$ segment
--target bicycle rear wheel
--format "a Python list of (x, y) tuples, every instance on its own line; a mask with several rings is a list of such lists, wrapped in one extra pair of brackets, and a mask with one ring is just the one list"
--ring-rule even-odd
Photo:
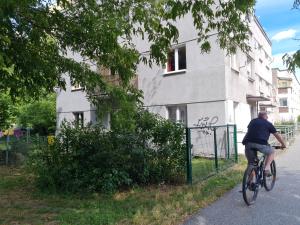
[(243, 181), (242, 186), (243, 198), (245, 202), (248, 206), (253, 204), (255, 201), (256, 200), (259, 188), (259, 185), (257, 185), (257, 180), (256, 167), (252, 166), (248, 166), (244, 173)]
[(270, 166), (270, 171), (271, 175), (270, 176), (266, 176), (265, 174), (263, 175), (264, 185), (264, 186), (267, 191), (271, 191), (273, 188), (275, 184), (276, 178), (276, 165), (274, 160), (273, 160)]

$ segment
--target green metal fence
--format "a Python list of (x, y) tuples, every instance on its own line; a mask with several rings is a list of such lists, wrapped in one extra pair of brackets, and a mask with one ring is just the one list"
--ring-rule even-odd
[(19, 137), (18, 137), (11, 135), (6, 135), (1, 137), (0, 138), (0, 165), (11, 165), (22, 164), (26, 158), (29, 152), (36, 147), (42, 145), (47, 145), (47, 137), (43, 136), (35, 135), (26, 135)]
[(187, 164), (187, 182), (190, 184), (201, 181), (231, 166), (238, 161), (237, 146), (236, 125), (222, 125), (224, 126), (194, 127), (190, 128), (186, 128)]

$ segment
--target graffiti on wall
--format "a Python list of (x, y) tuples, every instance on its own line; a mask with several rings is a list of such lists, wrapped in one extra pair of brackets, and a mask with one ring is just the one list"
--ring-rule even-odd
[(211, 117), (207, 116), (205, 117), (201, 117), (199, 118), (197, 123), (193, 125), (196, 127), (199, 127), (199, 133), (201, 133), (207, 135), (211, 135), (213, 130), (214, 129), (210, 126), (216, 125), (219, 120), (218, 116), (213, 116)]

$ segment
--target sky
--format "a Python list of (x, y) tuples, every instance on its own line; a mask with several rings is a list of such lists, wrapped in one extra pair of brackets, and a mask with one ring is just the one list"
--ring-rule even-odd
[[(294, 39), (300, 39), (300, 9), (292, 9), (294, 0), (256, 0), (255, 13), (265, 31), (272, 42), (272, 52), (274, 60), (272, 66), (273, 67), (277, 67), (281, 69), (285, 69), (285, 68), (282, 62), (282, 56), (286, 53), (292, 53), (300, 49), (300, 41)], [(297, 68), (296, 74), (299, 79), (300, 77), (300, 70)]]

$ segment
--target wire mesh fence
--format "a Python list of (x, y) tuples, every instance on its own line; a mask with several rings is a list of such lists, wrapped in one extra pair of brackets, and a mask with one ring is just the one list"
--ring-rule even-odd
[(46, 146), (48, 142), (48, 137), (44, 136), (39, 136), (38, 134), (34, 135), (30, 135), (29, 131), (23, 130), (12, 130), (7, 132), (3, 132), (1, 136), (0, 137), (0, 165), (16, 165), (21, 164), (24, 162), (30, 151), (39, 146), (44, 145)]
[(231, 166), (236, 162), (238, 158), (237, 153), (236, 130), (236, 125), (225, 125), (223, 126), (197, 127), (190, 128), (186, 128), (187, 156), (188, 163), (187, 174), (187, 179), (188, 183), (193, 183), (201, 181)]

